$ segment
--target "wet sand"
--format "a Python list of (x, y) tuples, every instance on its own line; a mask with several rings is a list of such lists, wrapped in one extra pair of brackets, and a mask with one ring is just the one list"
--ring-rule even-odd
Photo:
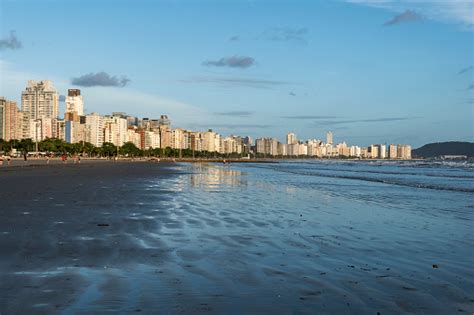
[(47, 165), (31, 160), (26, 165), (20, 160), (15, 167), (4, 167), (0, 169), (0, 218), (0, 314), (26, 314), (37, 313), (52, 314), (60, 311), (81, 310), (80, 305), (87, 304), (87, 290), (100, 290), (92, 287), (88, 279), (110, 275), (112, 279), (100, 284), (109, 288), (110, 294), (120, 289), (120, 277), (113, 277), (113, 268), (134, 268), (132, 264), (147, 264), (155, 266), (166, 258), (168, 249), (161, 245), (159, 240), (153, 240), (153, 249), (140, 246), (137, 242), (147, 238), (147, 234), (156, 232), (160, 223), (145, 216), (134, 217), (132, 213), (145, 201), (133, 186), (141, 180), (171, 177), (175, 172), (160, 164), (143, 162), (88, 161), (75, 165), (71, 163), (64, 164), (54, 161)]
[[(187, 313), (264, 314), (378, 314), (412, 313), (423, 314), (472, 313), (474, 309), (472, 258), (466, 250), (472, 243), (472, 234), (465, 234), (472, 222), (472, 215), (459, 214), (462, 224), (439, 212), (434, 216), (404, 210), (403, 202), (393, 207), (357, 196), (363, 202), (356, 202), (329, 191), (333, 180), (325, 180), (324, 186), (314, 188), (315, 183), (294, 184), (290, 176), (282, 179), (265, 170), (253, 174), (250, 169), (208, 164), (192, 165), (140, 162), (87, 161), (79, 165), (63, 164), (20, 166), (0, 169), (0, 314), (13, 314)], [(367, 195), (372, 197), (378, 183), (369, 183)], [(448, 236), (438, 232), (453, 226), (457, 227)], [(392, 194), (408, 192), (407, 187), (396, 187)], [(341, 188), (355, 193), (358, 188), (346, 186)], [(415, 198), (430, 198), (421, 191)]]

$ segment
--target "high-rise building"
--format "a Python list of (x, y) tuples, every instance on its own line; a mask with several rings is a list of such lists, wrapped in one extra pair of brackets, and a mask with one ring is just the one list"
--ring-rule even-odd
[(372, 145), (369, 147), (370, 151), (370, 158), (376, 159), (379, 158), (380, 146), (378, 145)]
[(202, 144), (203, 148), (202, 149), (203, 151), (214, 152), (220, 152), (220, 135), (216, 133), (211, 130), (208, 130), (208, 131), (202, 134), (203, 141)]
[(274, 156), (277, 156), (279, 153), (279, 143), (277, 139), (271, 138), (259, 138), (261, 139), (256, 139), (256, 152), (262, 154)]
[(387, 148), (385, 144), (381, 144), (383, 145), (380, 145), (380, 149), (379, 156), (380, 159), (385, 159), (387, 156)]
[(16, 102), (10, 101), (6, 101), (4, 108), (4, 133), (3, 138), (8, 141), (15, 139), (21, 139), (19, 132), (19, 110), (17, 106)]
[(65, 141), (69, 143), (78, 143), (86, 140), (86, 125), (81, 123), (77, 121), (65, 121)]
[(287, 144), (290, 145), (296, 144), (298, 141), (295, 134), (293, 133), (288, 133), (287, 136)]
[(185, 140), (185, 130), (180, 128), (175, 128), (177, 129), (172, 129), (171, 134), (171, 148), (176, 149), (185, 149), (187, 148), (187, 144)]
[(400, 143), (397, 147), (397, 158), (402, 159), (411, 159), (411, 146), (409, 145), (400, 145)]
[(6, 100), (4, 97), (0, 97), (0, 139), (5, 139), (5, 108)]
[(54, 120), (50, 118), (41, 118), (37, 119), (29, 119), (29, 135), (25, 138), (29, 138), (36, 142), (42, 141), (43, 140), (47, 138), (52, 138), (53, 136), (53, 122)]
[(117, 115), (118, 116), (106, 116), (104, 122), (104, 142), (108, 142), (112, 143), (117, 146), (122, 146), (127, 140), (127, 132), (128, 128), (127, 124), (127, 120), (121, 116)]
[(85, 141), (90, 143), (97, 147), (101, 147), (104, 142), (104, 117), (96, 113), (92, 113), (86, 116), (86, 121), (85, 126), (86, 134)]
[(396, 159), (397, 157), (397, 146), (394, 144), (390, 144), (389, 149), (389, 158), (392, 159)]
[(58, 94), (51, 81), (46, 80), (42, 81), (37, 81), (29, 80), (26, 89), (22, 93), (22, 110), (24, 113), (28, 113), (30, 119), (36, 120), (42, 118), (52, 119), (58, 117), (59, 111), (58, 105), (59, 99)]
[(84, 114), (84, 105), (83, 98), (79, 89), (68, 89), (68, 95), (65, 100), (66, 110), (65, 108), (65, 113), (75, 113), (79, 116), (83, 116)]
[(327, 140), (326, 143), (332, 145), (333, 143), (333, 133), (330, 131), (328, 131), (326, 135)]
[(158, 121), (159, 126), (169, 126), (167, 127), (171, 128), (171, 121), (168, 117), (167, 115), (161, 115), (159, 120)]

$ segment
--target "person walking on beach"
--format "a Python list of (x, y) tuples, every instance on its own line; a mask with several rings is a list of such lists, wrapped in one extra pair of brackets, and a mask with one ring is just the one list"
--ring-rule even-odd
[(9, 166), (10, 165), (11, 159), (10, 155), (8, 156), (7, 157), (7, 165)]
[(23, 152), (24, 163), (28, 162), (27, 161), (27, 153), (25, 152)]
[(50, 160), (50, 156), (48, 155), (46, 155), (46, 164), (49, 164)]

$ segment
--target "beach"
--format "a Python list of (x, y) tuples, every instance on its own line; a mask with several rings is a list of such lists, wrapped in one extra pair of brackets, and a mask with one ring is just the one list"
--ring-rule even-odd
[(472, 167), (425, 166), (406, 163), (294, 162), (284, 163), (224, 165), (211, 163), (162, 163), (143, 161), (83, 161), (79, 164), (54, 162), (50, 164), (16, 161), (10, 167), (0, 167), (0, 314), (7, 314), (192, 313), (256, 314), (261, 313), (292, 314), (393, 314), (398, 313), (433, 314), (474, 313), (473, 231), (472, 182), (474, 176)]

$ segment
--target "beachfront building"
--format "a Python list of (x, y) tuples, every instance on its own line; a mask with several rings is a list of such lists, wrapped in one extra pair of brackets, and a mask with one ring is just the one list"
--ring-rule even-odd
[(402, 159), (411, 159), (411, 146), (409, 145), (405, 145), (399, 144), (397, 147), (397, 158)]
[(3, 97), (1, 97), (0, 100), (0, 139), (5, 139), (5, 109), (6, 99)]
[(288, 146), (290, 145), (282, 143), (278, 143), (278, 155), (285, 156), (289, 155), (288, 154)]
[(127, 131), (128, 129), (127, 124), (127, 120), (118, 115), (114, 116), (105, 116), (104, 121), (104, 142), (108, 142), (113, 144), (117, 146), (121, 146), (127, 142)]
[(53, 119), (49, 118), (41, 118), (37, 119), (29, 119), (29, 135), (24, 138), (29, 138), (36, 142), (39, 142), (48, 138), (52, 138), (53, 136)]
[(344, 142), (336, 145), (337, 154), (338, 156), (349, 157), (350, 155), (350, 149), (345, 142)]
[(222, 154), (229, 154), (236, 153), (240, 154), (243, 152), (242, 145), (242, 138), (237, 136), (231, 135), (227, 137), (221, 137), (220, 140), (220, 151), (218, 151)]
[[(57, 120), (53, 120), (53, 128), (52, 133), (53, 133), (52, 137), (58, 139), (65, 141), (66, 141), (66, 120), (60, 119), (55, 119)], [(84, 131), (84, 138), (85, 136), (85, 129)]]
[(388, 155), (390, 159), (396, 159), (397, 157), (397, 146), (394, 144), (390, 144), (389, 146), (389, 150)]
[(20, 139), (19, 130), (19, 117), (18, 113), (19, 111), (16, 102), (7, 100), (3, 97), (0, 97), (0, 139), (5, 139), (3, 140), (9, 141), (15, 139)]
[(8, 141), (15, 139), (20, 139), (19, 130), (19, 123), (20, 125), (19, 116), (19, 110), (15, 101), (6, 101), (4, 109), (4, 133), (3, 138)]
[(85, 141), (90, 143), (97, 147), (101, 147), (104, 142), (104, 138), (105, 118), (97, 113), (93, 112), (93, 113), (86, 115), (85, 124)]
[(141, 130), (140, 130), (135, 126), (128, 126), (128, 122), (127, 120), (127, 125), (128, 127), (127, 132), (127, 137), (126, 142), (130, 142), (134, 144), (137, 148), (143, 148), (142, 145), (142, 135)]
[(372, 145), (368, 148), (370, 153), (370, 158), (375, 159), (379, 158), (379, 145), (376, 145), (374, 144)]
[(385, 144), (381, 144), (380, 147), (379, 157), (380, 159), (384, 159), (387, 158), (387, 148)]
[(163, 125), (158, 128), (160, 135), (160, 148), (171, 148), (172, 144), (172, 131), (169, 125)]
[(202, 133), (202, 151), (215, 152), (220, 152), (220, 135), (214, 132), (210, 129), (206, 132)]
[(22, 93), (22, 112), (27, 113), (31, 120), (35, 120), (44, 118), (49, 119), (57, 118), (59, 113), (59, 96), (51, 81), (46, 80), (40, 81), (29, 80), (26, 89)]
[(296, 152), (298, 156), (308, 156), (309, 154), (308, 143), (306, 142), (299, 142), (297, 145), (297, 150)]
[(272, 156), (277, 156), (278, 154), (278, 140), (273, 138), (258, 138), (260, 139), (256, 139), (256, 153)]
[(297, 143), (291, 143), (293, 144), (288, 144), (288, 149), (287, 151), (289, 156), (295, 156), (299, 155), (299, 144)]
[(68, 95), (65, 99), (65, 104), (66, 106), (65, 113), (74, 113), (78, 115), (79, 116), (83, 116), (84, 114), (84, 104), (80, 89), (68, 89)]
[(176, 149), (187, 149), (188, 147), (186, 131), (184, 129), (178, 128), (176, 129), (172, 129), (171, 132), (171, 148)]
[(351, 146), (350, 149), (350, 156), (353, 157), (360, 157), (361, 155), (361, 148), (357, 146)]
[(308, 156), (318, 156), (318, 155), (320, 152), (320, 148), (322, 144), (322, 142), (321, 140), (313, 139), (307, 141), (307, 152)]
[(330, 145), (334, 144), (333, 143), (333, 133), (330, 131), (328, 131), (326, 135), (326, 139), (327, 139), (326, 143)]
[(293, 145), (298, 143), (298, 141), (296, 135), (293, 133), (288, 133), (287, 136), (287, 144), (289, 145)]
[(78, 121), (66, 120), (64, 122), (64, 140), (68, 143), (77, 143), (84, 142), (86, 139), (86, 124), (82, 124)]
[(188, 148), (192, 150), (193, 151), (202, 151), (203, 144), (203, 140), (202, 133), (200, 132), (188, 131), (188, 138), (187, 136), (188, 144)]
[(160, 131), (158, 130), (152, 130), (154, 131), (149, 130), (145, 130), (143, 133), (143, 149), (155, 149), (160, 148)]

